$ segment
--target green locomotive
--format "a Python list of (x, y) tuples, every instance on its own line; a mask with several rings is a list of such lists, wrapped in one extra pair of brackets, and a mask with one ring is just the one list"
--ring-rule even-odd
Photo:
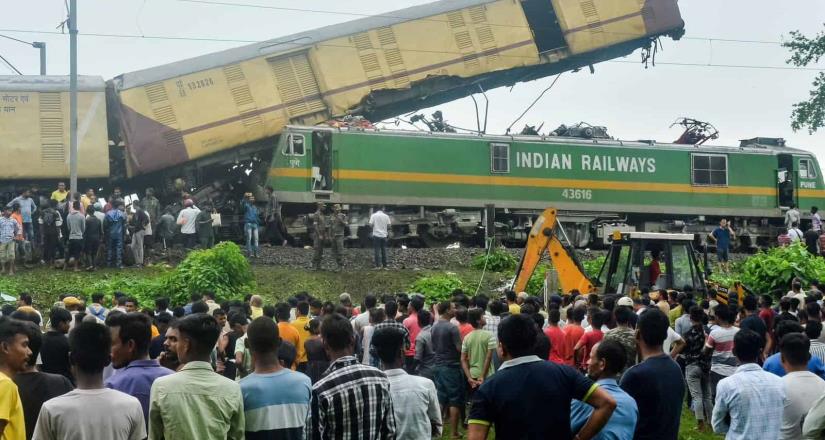
[[(291, 126), (281, 135), (267, 181), (275, 190), (277, 198), (289, 206), (309, 206), (319, 201), (349, 205), (351, 238), (366, 237), (365, 223), (374, 205), (387, 205), (394, 221), (394, 239), (431, 244), (478, 239), (483, 233), (485, 207), (495, 205), (496, 231), (504, 242), (524, 241), (533, 214), (549, 206), (556, 207), (574, 245), (585, 247), (604, 244), (612, 230), (701, 233), (711, 230), (722, 216), (734, 221), (742, 248), (766, 246), (781, 233), (783, 212), (794, 204), (804, 213), (814, 206), (824, 206), (825, 188), (818, 163), (813, 153), (787, 147), (781, 138), (758, 138), (742, 141), (739, 147), (673, 144), (645, 141), (539, 136), (505, 136)], [(302, 217), (288, 211), (285, 220), (291, 232), (299, 236), (307, 231)]]

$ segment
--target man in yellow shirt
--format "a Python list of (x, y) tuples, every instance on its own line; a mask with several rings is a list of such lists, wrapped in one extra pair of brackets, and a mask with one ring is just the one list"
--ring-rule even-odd
[(252, 295), (250, 299), (250, 304), (251, 316), (252, 320), (257, 318), (263, 316), (263, 298), (258, 295)]
[(11, 378), (16, 374), (25, 371), (27, 360), (32, 353), (28, 346), (28, 335), (26, 327), (27, 323), (18, 320), (6, 319), (0, 323), (0, 440), (26, 440), (26, 432), (22, 402), (19, 395), (18, 388)]
[(308, 359), (304, 345), (305, 341), (311, 336), (308, 327), (309, 321), (309, 303), (305, 301), (297, 303), (296, 310), (296, 318), (290, 325), (295, 328), (299, 336), (298, 343), (296, 348), (297, 352), (296, 362), (298, 371), (302, 372), (306, 372), (307, 363)]
[(65, 182), (59, 182), (58, 187), (51, 195), (51, 200), (56, 200), (59, 204), (65, 201), (69, 193), (66, 189)]
[(506, 293), (506, 299), (508, 306), (508, 312), (512, 315), (520, 314), (520, 306), (517, 302), (517, 296), (515, 292), (509, 289)]
[(94, 203), (95, 193), (94, 189), (90, 188), (86, 191), (86, 193), (80, 197), (80, 201), (84, 211), (85, 213), (85, 209), (91, 204)]

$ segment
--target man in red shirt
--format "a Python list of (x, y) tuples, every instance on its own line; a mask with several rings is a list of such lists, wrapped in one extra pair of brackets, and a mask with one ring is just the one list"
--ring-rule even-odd
[(772, 304), (772, 296), (765, 294), (760, 297), (759, 302), (760, 310), (758, 314), (759, 318), (761, 318), (765, 324), (767, 331), (767, 339), (764, 352), (766, 359), (772, 352), (775, 344), (774, 341), (774, 331), (775, 311), (771, 308)]
[(559, 364), (567, 364), (567, 360), (570, 356), (572, 348), (565, 338), (565, 333), (558, 325), (560, 318), (560, 310), (553, 308), (548, 311), (548, 316), (549, 326), (543, 331), (551, 343), (551, 350), (549, 360)]
[(418, 312), (420, 312), (424, 305), (423, 299), (419, 296), (413, 296), (409, 303), (408, 310), (409, 316), (403, 320), (402, 324), (408, 330), (410, 341), (410, 348), (405, 351), (405, 371), (409, 374), (414, 374), (415, 368), (415, 340), (421, 330), (421, 329), (418, 323)]
[(655, 286), (659, 277), (661, 273), (659, 258), (660, 258), (660, 250), (652, 250), (651, 253), (652, 260), (649, 266), (649, 282), (650, 286)]
[(586, 312), (584, 307), (576, 307), (568, 312), (568, 323), (563, 329), (567, 346), (571, 348), (568, 352), (564, 364), (571, 366), (575, 366), (574, 353), (572, 349), (578, 342), (584, 334), (584, 330), (580, 325), (585, 316)]
[(606, 317), (604, 312), (598, 308), (591, 308), (589, 312), (589, 320), (591, 327), (589, 331), (585, 332), (574, 348), (575, 358), (580, 360), (579, 369), (586, 370), (589, 364), (589, 357), (593, 347), (603, 339), (604, 335), (601, 329)]

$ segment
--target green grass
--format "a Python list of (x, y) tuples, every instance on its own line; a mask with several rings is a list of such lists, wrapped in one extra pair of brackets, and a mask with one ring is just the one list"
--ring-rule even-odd
[(679, 434), (679, 440), (717, 440), (725, 438), (723, 436), (711, 433), (700, 432), (696, 430), (696, 421), (694, 416), (690, 409), (684, 406), (682, 413)]
[[(389, 293), (408, 292), (411, 284), (420, 277), (442, 273), (446, 271), (412, 270), (328, 272), (314, 272), (306, 270), (267, 266), (253, 266), (257, 287), (256, 292), (269, 303), (281, 301), (301, 291), (306, 291), (324, 300), (336, 300), (341, 292), (351, 293), (354, 302), (358, 303), (368, 293)], [(138, 279), (144, 277), (160, 277), (167, 269), (157, 267), (117, 270), (108, 269), (90, 273), (85, 272), (73, 273), (39, 267), (29, 270), (21, 270), (14, 277), (0, 276), (0, 291), (16, 295), (22, 292), (28, 292), (34, 297), (35, 307), (47, 311), (60, 294), (80, 292), (93, 281), (104, 279)], [(473, 269), (450, 270), (461, 279), (467, 292), (474, 293), (481, 277), (481, 271)], [(487, 271), (478, 292), (489, 292), (501, 285), (504, 278), (502, 274)], [(162, 296), (164, 292), (158, 292), (158, 296)]]

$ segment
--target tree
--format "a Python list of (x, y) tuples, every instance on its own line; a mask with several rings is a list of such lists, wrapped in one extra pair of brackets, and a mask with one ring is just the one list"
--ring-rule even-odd
[[(806, 127), (811, 134), (821, 128), (825, 127), (825, 72), (819, 72), (813, 83), (813, 89), (809, 92), (809, 100), (793, 104), (792, 121), (792, 128), (796, 131)], [(821, 57), (825, 55), (825, 32), (820, 32), (812, 38), (807, 37), (798, 31), (792, 31), (790, 40), (782, 45), (791, 50), (791, 58), (786, 62), (798, 67), (804, 67), (818, 63)]]

